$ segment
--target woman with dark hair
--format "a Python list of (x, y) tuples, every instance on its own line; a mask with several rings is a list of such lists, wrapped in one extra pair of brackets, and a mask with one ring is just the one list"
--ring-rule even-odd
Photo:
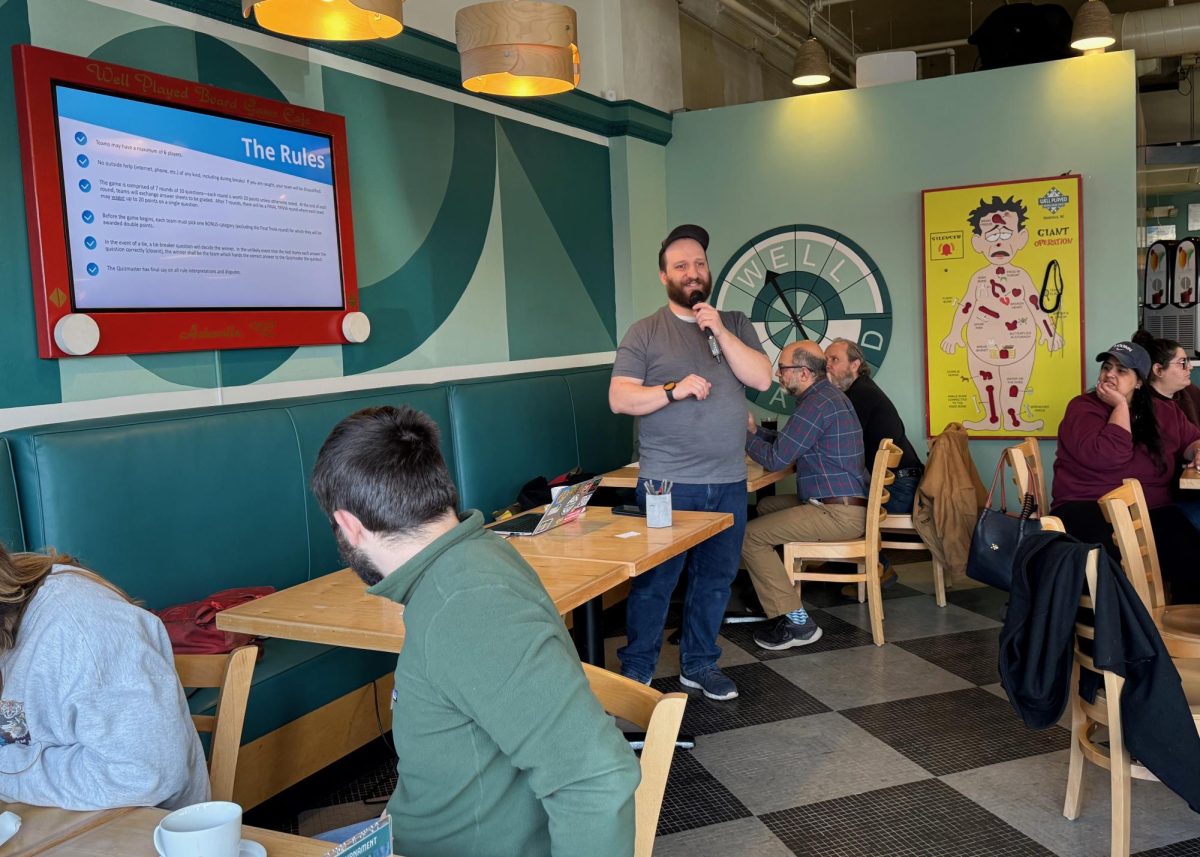
[(129, 806), (179, 807), (207, 800), (210, 792), (203, 751), (180, 686), (165, 628), (157, 617), (132, 603), (123, 591), (65, 555), (9, 552), (0, 544), (0, 800), (84, 811)]
[(1189, 422), (1200, 428), (1200, 388), (1191, 382), (1190, 360), (1184, 347), (1174, 340), (1153, 337), (1148, 331), (1141, 329), (1134, 334), (1132, 341), (1142, 346), (1149, 354), (1152, 366), (1148, 381), (1154, 392), (1175, 402), (1180, 408)]
[(1054, 472), (1052, 514), (1061, 518), (1068, 533), (1083, 541), (1102, 544), (1113, 556), (1118, 556), (1110, 528), (1097, 502), (1102, 495), (1120, 486), (1124, 478), (1139, 479), (1150, 510), (1163, 576), (1176, 603), (1193, 603), (1200, 594), (1200, 577), (1194, 563), (1200, 552), (1200, 535), (1172, 500), (1172, 489), (1182, 466), (1197, 467), (1200, 432), (1169, 399), (1155, 395), (1147, 382), (1152, 369), (1151, 357), (1141, 345), (1121, 341), (1096, 357), (1102, 363), (1097, 387), (1071, 400), (1060, 424)]

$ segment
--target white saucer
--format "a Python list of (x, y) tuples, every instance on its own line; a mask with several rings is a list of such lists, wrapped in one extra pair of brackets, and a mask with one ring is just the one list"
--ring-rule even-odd
[(239, 857), (267, 857), (267, 852), (264, 846), (257, 842), (246, 839), (241, 839), (239, 845)]

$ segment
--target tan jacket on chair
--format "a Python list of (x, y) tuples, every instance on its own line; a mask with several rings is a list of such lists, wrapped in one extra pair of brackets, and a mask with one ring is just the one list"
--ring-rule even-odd
[(960, 423), (949, 423), (941, 434), (931, 439), (929, 455), (924, 474), (916, 493), (913, 512), (913, 525), (933, 556), (943, 567), (953, 582), (962, 580), (965, 576), (971, 538), (981, 509), (986, 505), (987, 493), (969, 453), (967, 432)]

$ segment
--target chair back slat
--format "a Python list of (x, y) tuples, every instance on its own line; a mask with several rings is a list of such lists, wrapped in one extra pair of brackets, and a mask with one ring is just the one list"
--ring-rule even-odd
[(1121, 486), (1105, 494), (1098, 501), (1105, 518), (1113, 526), (1113, 537), (1121, 557), (1122, 568), (1149, 611), (1165, 605), (1165, 596), (1155, 540), (1143, 489), (1137, 479), (1125, 479)]
[(883, 438), (875, 455), (868, 488), (865, 539), (867, 557), (877, 556), (880, 548), (880, 523), (886, 516), (886, 511), (881, 507), (891, 497), (886, 487), (895, 481), (894, 469), (899, 465), (903, 452), (890, 438)]
[(651, 857), (667, 780), (678, 734), (687, 701), (687, 695), (683, 693), (664, 694), (654, 689), (595, 666), (583, 664), (583, 670), (593, 692), (607, 712), (637, 725), (645, 730), (646, 736), (641, 756), (641, 781), (635, 794), (636, 816), (634, 857)]
[(1031, 493), (1036, 503), (1036, 516), (1044, 515), (1048, 510), (1048, 498), (1046, 493), (1044, 474), (1037, 438), (1027, 438), (1021, 443), (1006, 449), (1004, 454), (1012, 471), (1013, 482), (1021, 498)]
[(175, 655), (175, 667), (184, 688), (219, 688), (215, 715), (193, 715), (193, 722), (199, 732), (212, 732), (209, 772), (213, 800), (231, 801), (233, 797), (237, 761), (253, 672), (258, 650), (256, 646), (243, 646), (228, 654), (202, 655)]

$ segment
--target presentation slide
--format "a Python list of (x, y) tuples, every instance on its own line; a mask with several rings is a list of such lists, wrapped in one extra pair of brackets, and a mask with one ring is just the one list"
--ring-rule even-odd
[(55, 91), (63, 190), (76, 311), (195, 309), (336, 309), (343, 303), (330, 140), (326, 137), (58, 85)]

